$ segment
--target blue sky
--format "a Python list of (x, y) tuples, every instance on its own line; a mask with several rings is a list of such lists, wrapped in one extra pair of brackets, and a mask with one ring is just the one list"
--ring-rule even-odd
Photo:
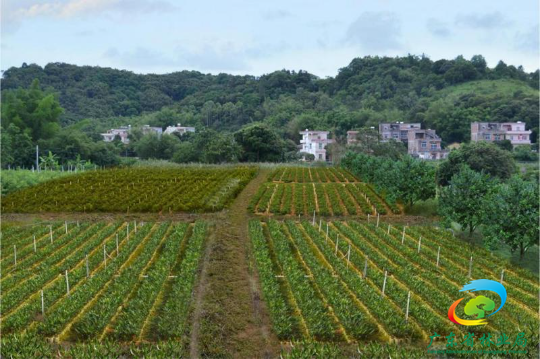
[(67, 62), (82, 65), (96, 65), (130, 70), (139, 73), (163, 73), (191, 69), (207, 73), (226, 73), (259, 75), (281, 69), (306, 70), (321, 77), (335, 76), (339, 68), (346, 66), (354, 58), (368, 55), (395, 56), (424, 53), (434, 60), (462, 55), (468, 58), (475, 54), (483, 54), (491, 67), (501, 59), (508, 64), (523, 65), (528, 72), (539, 68), (539, 6), (537, 0), (500, 0), (406, 1), (380, 0), (362, 1), (342, 0), (324, 1), (276, 0), (272, 1), (210, 0), (185, 1), (155, 0), (2, 0), (1, 70), (27, 63)]

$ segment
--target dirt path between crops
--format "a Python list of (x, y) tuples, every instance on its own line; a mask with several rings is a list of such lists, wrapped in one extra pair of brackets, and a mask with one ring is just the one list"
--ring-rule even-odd
[(234, 201), (228, 210), (221, 212), (219, 218), (215, 219), (213, 234), (209, 237), (199, 284), (195, 294), (195, 306), (192, 317), (193, 322), (190, 344), (190, 354), (191, 358), (210, 357), (233, 357), (244, 358), (248, 357), (269, 358), (278, 356), (280, 346), (277, 337), (272, 333), (270, 321), (266, 308), (266, 304), (262, 301), (259, 282), (252, 260), (248, 232), (248, 222), (250, 217), (246, 210), (248, 203), (259, 187), (267, 179), (269, 169), (260, 169), (258, 174), (244, 189)]

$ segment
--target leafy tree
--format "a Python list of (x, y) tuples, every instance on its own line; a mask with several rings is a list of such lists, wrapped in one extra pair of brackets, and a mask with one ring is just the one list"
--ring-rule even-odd
[(8, 127), (1, 132), (1, 143), (2, 167), (7, 167), (8, 165), (29, 167), (35, 164), (35, 147), (32, 143), (31, 137), (26, 133), (21, 131), (18, 127), (11, 123)]
[(434, 168), (423, 161), (414, 159), (409, 156), (405, 156), (401, 161), (396, 162), (397, 164), (394, 169), (397, 180), (394, 186), (391, 190), (396, 193), (396, 197), (411, 206), (419, 200), (426, 200), (435, 196), (436, 188)]
[(493, 143), (498, 146), (500, 148), (507, 151), (511, 151), (513, 150), (513, 146), (510, 140), (508, 140), (504, 139), (506, 140), (496, 141)]
[(515, 148), (513, 154), (514, 158), (518, 161), (538, 161), (538, 154), (534, 152), (532, 152), (531, 147), (531, 146), (524, 145), (520, 145)]
[(283, 153), (282, 149), (283, 145), (276, 133), (267, 126), (263, 124), (255, 124), (246, 126), (234, 134), (235, 141), (242, 147), (243, 152), (241, 157), (243, 161), (256, 162), (274, 162), (282, 160)]
[(474, 171), (485, 173), (503, 180), (509, 179), (516, 170), (516, 166), (514, 161), (510, 152), (501, 149), (491, 143), (481, 141), (462, 145), (459, 149), (450, 152), (447, 160), (440, 164), (437, 175), (438, 183), (443, 186), (447, 185), (452, 177), (461, 170), (461, 166), (464, 164)]
[(445, 224), (449, 225), (453, 222), (459, 223), (463, 230), (469, 229), (469, 236), (482, 223), (485, 217), (486, 207), (487, 200), (493, 191), (495, 182), (489, 175), (471, 170), (468, 166), (462, 165), (459, 172), (453, 175), (447, 187), (442, 188), (439, 199), (439, 214), (444, 217)]
[(526, 181), (514, 175), (507, 183), (499, 185), (496, 192), (490, 199), (483, 231), (485, 244), (490, 248), (494, 248), (503, 243), (509, 246), (512, 252), (519, 251), (521, 260), (528, 249), (538, 243), (538, 234), (540, 229), (538, 220), (539, 216), (538, 197), (539, 199), (539, 188), (538, 183)]

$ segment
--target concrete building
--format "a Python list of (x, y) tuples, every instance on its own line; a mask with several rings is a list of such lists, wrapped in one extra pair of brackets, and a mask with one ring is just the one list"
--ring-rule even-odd
[(436, 134), (435, 130), (427, 129), (415, 129), (408, 131), (408, 139), (407, 143), (408, 147), (408, 152), (411, 156), (420, 158), (421, 159), (430, 159), (437, 160), (447, 158), (449, 151), (441, 149), (441, 138)]
[(177, 124), (177, 126), (169, 126), (165, 129), (164, 134), (167, 134), (178, 133), (181, 135), (182, 135), (188, 132), (195, 132), (195, 128), (193, 127), (184, 127), (180, 125), (182, 124)]
[(331, 143), (333, 143), (333, 140), (328, 138), (329, 131), (311, 131), (307, 129), (303, 131), (298, 132), (302, 135), (299, 148), (301, 152), (309, 153), (314, 155), (315, 161), (328, 161), (331, 159), (327, 155), (326, 146)]
[(416, 130), (421, 129), (421, 123), (409, 123), (397, 122), (395, 123), (379, 123), (379, 131), (380, 137), (382, 142), (386, 142), (392, 140), (401, 141), (407, 145), (408, 139), (408, 132), (411, 130)]
[(509, 140), (514, 147), (520, 145), (531, 145), (530, 137), (531, 131), (525, 129), (525, 124), (519, 121), (517, 122), (494, 123), (482, 122), (475, 122), (471, 123), (471, 141), (475, 142), (480, 141), (497, 142), (495, 141)]
[(141, 130), (144, 136), (145, 135), (152, 133), (155, 133), (158, 137), (158, 138), (162, 136), (163, 131), (161, 127), (152, 127), (148, 125), (143, 125), (143, 128), (142, 126)]
[(127, 144), (129, 143), (129, 138), (128, 140), (129, 133), (131, 130), (131, 125), (127, 126), (123, 126), (117, 129), (112, 129), (107, 131), (107, 133), (102, 133), (101, 136), (102, 136), (104, 141), (106, 142), (110, 142), (114, 141), (115, 137), (118, 135), (122, 143)]

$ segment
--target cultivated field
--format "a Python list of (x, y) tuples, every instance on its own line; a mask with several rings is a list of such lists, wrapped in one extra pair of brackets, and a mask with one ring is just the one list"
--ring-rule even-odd
[[(190, 325), (188, 319), (192, 302), (192, 293), (207, 232), (207, 226), (204, 222), (186, 223), (128, 223), (124, 222), (112, 223), (99, 222), (95, 223), (57, 223), (47, 226), (12, 227), (4, 231), (2, 243), (2, 334), (8, 337), (22, 333), (61, 342), (113, 341), (118, 342), (157, 342), (168, 340), (175, 345), (175, 351), (182, 352)], [(5, 350), (16, 350), (16, 340), (11, 339), (10, 346), (4, 348), (3, 354), (9, 357)]]
[(263, 184), (252, 198), (248, 210), (254, 214), (307, 215), (336, 216), (356, 215), (399, 214), (400, 210), (396, 204), (388, 202), (369, 185), (361, 182), (345, 170), (331, 167), (324, 168), (291, 167), (289, 168), (278, 168), (270, 174), (268, 183)]
[(122, 212), (126, 213), (149, 212), (211, 212), (220, 210), (229, 204), (256, 173), (256, 168), (251, 167), (176, 168), (129, 168), (87, 172), (79, 175), (57, 179), (15, 192), (3, 198), (2, 207), (3, 212), (35, 213), (46, 212)]
[[(317, 223), (270, 220), (266, 222), (252, 220), (249, 225), (251, 239), (264, 298), (269, 310), (276, 335), (281, 341), (302, 340), (351, 343), (371, 341), (408, 343), (425, 349), (433, 333), (455, 333), (458, 338), (470, 331), (474, 331), (478, 337), (481, 333), (505, 333), (513, 340), (519, 332), (524, 332), (529, 341), (528, 349), (538, 346), (538, 280), (529, 272), (516, 268), (478, 248), (471, 250), (444, 231), (430, 227), (403, 227), (385, 224), (376, 225), (349, 221), (338, 221)], [(447, 317), (449, 306), (462, 296), (474, 297), (475, 295), (459, 293), (460, 288), (472, 279), (484, 278), (499, 281), (504, 268), (504, 284), (508, 293), (508, 299), (502, 311), (489, 319), (489, 325), (472, 327), (454, 325)], [(410, 292), (409, 308), (407, 320), (407, 303)]]

